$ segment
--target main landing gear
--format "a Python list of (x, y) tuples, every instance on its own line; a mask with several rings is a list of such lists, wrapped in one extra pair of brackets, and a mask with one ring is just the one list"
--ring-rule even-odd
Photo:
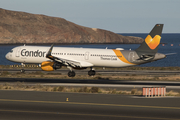
[(74, 77), (76, 75), (74, 71), (73, 72), (72, 67), (68, 66), (66, 67), (71, 70), (68, 72), (68, 77)]
[[(76, 74), (75, 73), (72, 69), (72, 67), (68, 66), (67, 67), (70, 71), (68, 73), (68, 77), (75, 77)], [(90, 76), (94, 76), (96, 73), (94, 69), (92, 67), (89, 72), (88, 70), (88, 75)]]
[(69, 71), (68, 74), (69, 77), (74, 77), (76, 75), (74, 71)]
[(89, 71), (88, 72), (89, 77), (90, 76), (94, 76), (96, 74), (95, 70), (91, 70)]

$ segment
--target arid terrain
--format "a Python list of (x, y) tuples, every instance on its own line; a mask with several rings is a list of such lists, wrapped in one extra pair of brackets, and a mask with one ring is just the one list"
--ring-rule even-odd
[(28, 43), (32, 44), (43, 43), (81, 43), (79, 44), (88, 43), (140, 43), (144, 40), (142, 38), (129, 36), (123, 36), (109, 31), (96, 28), (90, 28), (78, 25), (62, 18), (45, 16), (46, 15), (33, 14), (22, 12), (13, 11), (2, 9), (0, 7), (0, 44), (19, 44), (24, 43), (22, 44)]

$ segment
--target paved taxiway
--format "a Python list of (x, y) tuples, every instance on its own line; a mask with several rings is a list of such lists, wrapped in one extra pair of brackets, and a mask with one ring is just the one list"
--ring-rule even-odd
[[(172, 75), (177, 75), (179, 74), (180, 76), (180, 71), (164, 70), (110, 70), (106, 69), (102, 70), (100, 69), (98, 69), (96, 70), (97, 74), (106, 75), (136, 75), (134, 74), (139, 75), (150, 75), (157, 76)], [(51, 73), (59, 73), (63, 75), (67, 75), (67, 74), (69, 70), (70, 69), (61, 68), (63, 69), (54, 70), (56, 71), (51, 71)], [(25, 68), (25, 72), (27, 73), (32, 72), (40, 71), (44, 73), (50, 73), (47, 71), (42, 71), (40, 68), (34, 69)], [(74, 70), (78, 76), (78, 74), (81, 75), (87, 75), (89, 70), (90, 69), (86, 69), (84, 70)], [(0, 69), (0, 71), (18, 72), (20, 72), (20, 68), (16, 69), (18, 68), (9, 69), (3, 68), (4, 69)]]
[(2, 78), (1, 76), (0, 80), (0, 84), (4, 84), (7, 82), (12, 85), (17, 83), (18, 82), (23, 82), (25, 86), (26, 85), (34, 86), (38, 84), (38, 85), (51, 86), (60, 86), (77, 87), (93, 87), (110, 88), (114, 88), (117, 90), (131, 90), (134, 88), (138, 88), (136, 89), (142, 90), (143, 87), (157, 87), (166, 86), (167, 90), (167, 92), (171, 90), (178, 92), (180, 91), (180, 82), (164, 81), (139, 81), (121, 80), (102, 80), (84, 79), (71, 79), (73, 78), (67, 79), (60, 79), (36, 78)]
[[(117, 120), (121, 119), (125, 120), (156, 119), (172, 119), (170, 120), (180, 119), (180, 98), (176, 97), (170, 98), (172, 97), (158, 98), (145, 98), (137, 96), (118, 95), (104, 94), (98, 94), (76, 93), (71, 93), (49, 92), (11, 91), (7, 90), (7, 91), (0, 90), (0, 119), (4, 120), (8, 119), (15, 120), (19, 120), (30, 119), (37, 120), (41, 119), (46, 120), (52, 119), (75, 120), (95, 120), (99, 119), (108, 120)], [(68, 97), (68, 102), (67, 100)]]

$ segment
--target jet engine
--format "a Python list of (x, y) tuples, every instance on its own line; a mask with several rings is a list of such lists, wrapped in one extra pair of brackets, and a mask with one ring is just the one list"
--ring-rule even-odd
[(58, 69), (59, 69), (63, 66), (61, 64), (54, 62), (49, 61), (45, 61), (41, 63), (41, 69), (45, 71), (52, 71)]
[(53, 67), (56, 71), (56, 69), (60, 69), (62, 66), (62, 64), (55, 62), (53, 65)]
[(41, 69), (45, 71), (53, 71), (55, 69), (53, 68), (54, 62), (49, 61), (45, 61), (41, 63)]

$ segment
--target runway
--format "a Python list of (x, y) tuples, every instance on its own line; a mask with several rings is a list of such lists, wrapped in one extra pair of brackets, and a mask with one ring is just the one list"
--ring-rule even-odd
[(6, 91), (0, 90), (0, 119), (22, 120), (27, 119), (39, 120), (40, 119), (47, 120), (51, 119), (52, 120), (57, 119), (70, 120), (68, 119), (75, 120), (95, 120), (99, 119), (110, 120), (108, 119), (114, 120), (121, 119), (125, 120), (138, 119), (136, 120), (143, 119), (172, 119), (170, 120), (180, 119), (180, 101), (179, 103), (180, 98), (176, 97), (170, 98), (171, 97), (159, 98), (144, 98), (136, 96), (119, 95), (103, 94), (98, 94), (76, 93), (71, 93), (49, 92), (41, 92), (19, 91)]

